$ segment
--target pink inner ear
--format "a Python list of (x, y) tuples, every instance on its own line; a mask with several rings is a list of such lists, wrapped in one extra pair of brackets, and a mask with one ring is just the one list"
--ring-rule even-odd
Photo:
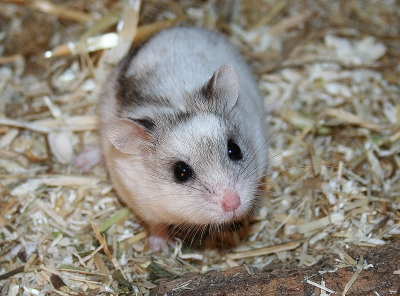
[(210, 81), (210, 85), (213, 95), (217, 95), (217, 98), (213, 98), (220, 100), (220, 103), (225, 103), (226, 105), (227, 111), (230, 111), (236, 103), (239, 93), (239, 79), (234, 69), (231, 65), (222, 65), (218, 70), (214, 72), (213, 76)]
[(149, 135), (145, 132), (141, 126), (132, 121), (128, 119), (119, 118), (110, 123), (107, 128), (106, 132), (109, 139), (112, 144), (115, 148), (123, 153), (130, 154), (140, 154), (140, 149), (139, 144), (144, 140), (149, 140)]

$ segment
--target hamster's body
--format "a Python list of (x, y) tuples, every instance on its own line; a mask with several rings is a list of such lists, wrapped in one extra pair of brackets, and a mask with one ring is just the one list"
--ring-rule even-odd
[(114, 187), (122, 199), (141, 218), (148, 224), (150, 231), (150, 244), (153, 249), (160, 249), (168, 240), (165, 226), (171, 224), (223, 224), (239, 219), (248, 214), (254, 204), (258, 185), (264, 173), (266, 162), (266, 143), (264, 107), (251, 71), (242, 57), (223, 35), (199, 28), (178, 27), (162, 31), (121, 62), (111, 74), (103, 90), (100, 103), (100, 132), (103, 155)]

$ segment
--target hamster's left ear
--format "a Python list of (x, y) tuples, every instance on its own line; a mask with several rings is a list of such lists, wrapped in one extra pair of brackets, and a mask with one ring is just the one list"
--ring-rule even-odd
[(119, 118), (111, 122), (108, 126), (106, 132), (107, 136), (114, 147), (121, 152), (132, 155), (140, 154), (145, 144), (149, 144), (150, 136), (144, 125), (132, 120), (123, 118)]
[(223, 65), (217, 70), (216, 70), (211, 78), (205, 85), (203, 88), (203, 93), (214, 108), (218, 108), (222, 107), (228, 112), (233, 108), (237, 101), (239, 93), (239, 79), (234, 69), (231, 65)]

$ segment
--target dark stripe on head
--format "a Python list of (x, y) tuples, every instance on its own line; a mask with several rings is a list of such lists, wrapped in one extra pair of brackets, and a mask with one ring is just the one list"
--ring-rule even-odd
[(137, 123), (143, 127), (147, 130), (149, 131), (153, 131), (156, 125), (155, 124), (153, 120), (149, 118), (144, 118), (140, 119), (128, 118), (133, 121)]

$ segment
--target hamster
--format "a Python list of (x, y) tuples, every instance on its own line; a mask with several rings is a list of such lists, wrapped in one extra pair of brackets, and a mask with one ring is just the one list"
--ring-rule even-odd
[(99, 110), (100, 120), (100, 136), (103, 156), (113, 185), (120, 198), (148, 225), (150, 233), (149, 240), (150, 247), (154, 250), (163, 249), (170, 241), (167, 225), (216, 225), (229, 223), (244, 218), (253, 209), (259, 184), (264, 174), (267, 160), (266, 147), (265, 116), (263, 102), (250, 69), (244, 59), (224, 35), (201, 28), (191, 27), (175, 27), (160, 32), (120, 62), (110, 75), (101, 94)]

